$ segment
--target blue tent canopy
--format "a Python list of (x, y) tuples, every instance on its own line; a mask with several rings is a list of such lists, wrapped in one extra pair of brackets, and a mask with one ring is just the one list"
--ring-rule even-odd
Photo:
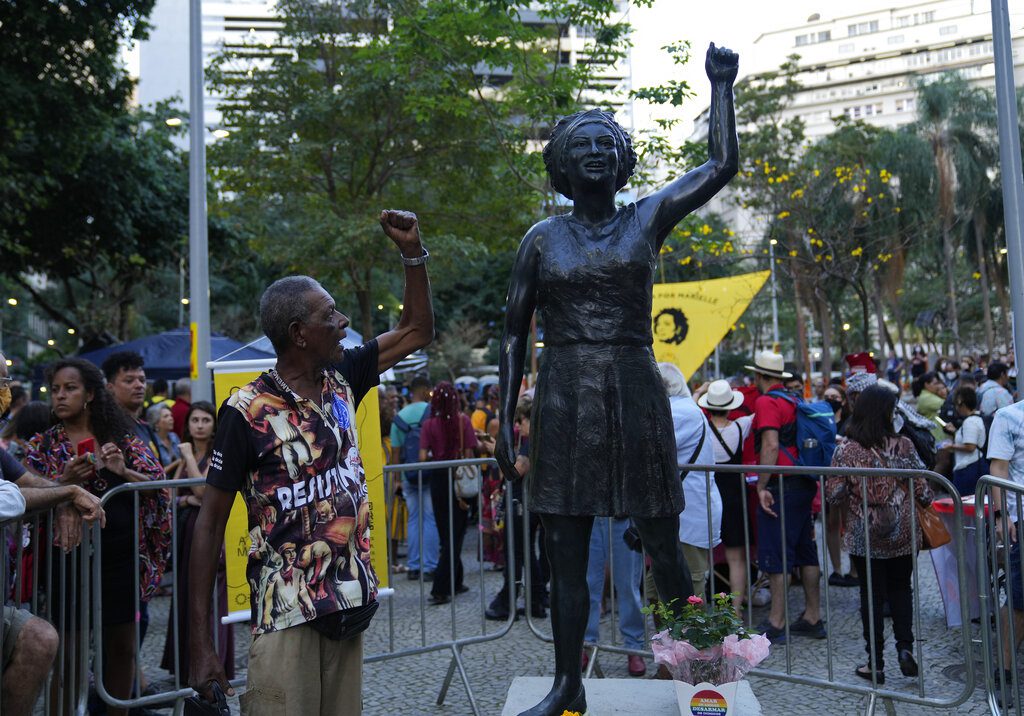
[[(189, 376), (191, 348), (189, 330), (184, 328), (180, 328), (82, 354), (78, 356), (99, 366), (110, 354), (121, 351), (136, 351), (144, 358), (146, 375), (151, 379), (161, 378), (169, 381)], [(211, 359), (217, 359), (231, 353), (234, 360), (247, 360), (273, 358), (275, 354), (270, 350), (265, 350), (253, 345), (247, 345), (222, 335), (211, 334)]]

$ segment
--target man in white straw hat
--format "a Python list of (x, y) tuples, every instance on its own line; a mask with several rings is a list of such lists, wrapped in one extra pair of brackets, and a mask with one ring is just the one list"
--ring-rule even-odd
[[(798, 476), (780, 477), (763, 473), (758, 476), (759, 509), (757, 521), (758, 565), (770, 578), (771, 607), (768, 621), (760, 626), (773, 643), (786, 643), (785, 623), (786, 619), (784, 596), (789, 570), (800, 569), (805, 597), (805, 612), (789, 626), (790, 633), (825, 639), (826, 631), (820, 614), (819, 565), (811, 507), (818, 486), (813, 478)], [(796, 427), (796, 400), (787, 397), (782, 382), (793, 375), (784, 370), (784, 356), (770, 351), (762, 351), (755, 356), (754, 365), (745, 367), (753, 372), (755, 383), (761, 393), (755, 403), (753, 428), (759, 465), (791, 466), (797, 464)], [(785, 540), (783, 534), (781, 483), (785, 486)]]

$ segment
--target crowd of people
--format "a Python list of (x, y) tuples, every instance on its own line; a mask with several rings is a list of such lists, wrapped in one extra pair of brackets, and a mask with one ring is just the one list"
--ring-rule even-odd
[[(947, 476), (962, 495), (971, 495), (979, 477), (989, 472), (988, 445), (995, 412), (1014, 403), (1011, 368), (996, 360), (954, 375), (951, 361), (942, 374), (924, 370), (904, 386), (899, 364), (890, 363), (884, 380), (875, 365), (852, 360), (847, 373), (826, 383), (788, 371), (781, 355), (765, 351), (755, 355), (747, 375), (706, 383), (691, 390), (676, 365), (659, 364), (675, 425), (678, 464), (727, 464), (734, 471), (682, 472), (686, 507), (680, 515), (679, 541), (695, 594), (704, 595), (710, 588), (710, 572), (717, 568), (715, 589), (731, 592), (736, 613), (744, 615), (749, 600), (769, 610), (758, 626), (777, 645), (797, 636), (822, 639), (828, 634), (821, 607), (821, 557), (830, 564), (827, 581), (831, 588), (859, 588), (867, 663), (857, 669), (857, 676), (884, 684), (883, 615), (891, 617), (899, 669), (906, 676), (916, 675), (912, 633), (911, 553), (921, 548), (921, 534), (910, 535), (912, 505), (927, 506), (938, 495), (926, 480), (914, 480), (912, 496), (906, 479), (878, 478), (869, 483), (866, 515), (860, 477), (828, 477), (745, 473), (738, 465), (808, 465), (797, 442), (799, 405), (808, 401), (828, 408), (826, 450), (821, 466), (882, 469), (934, 469)], [(451, 503), (446, 472), (404, 473), (392, 499), (409, 503), (407, 565), (394, 564), (412, 580), (433, 578), (447, 545), (462, 543), (466, 518), (476, 522), (486, 545), (484, 561), (501, 570), (506, 543), (492, 518), (523, 520), (523, 483), (512, 483), (506, 492), (501, 480), (483, 478), (482, 512), (475, 514), (476, 501), (453, 500), (462, 511), (458, 520), (436, 519), (437, 505), (429, 504), (440, 481), (442, 511)], [(381, 388), (383, 432), (393, 463), (455, 458), (451, 448), (408, 450), (408, 440), (422, 439), (415, 427), (433, 413), (435, 393), (457, 402), (465, 431), (463, 457), (490, 457), (497, 425), (494, 408), (498, 398), (493, 386), (439, 384), (433, 387), (421, 376), (408, 387)], [(599, 642), (598, 622), (614, 598), (623, 645), (642, 651), (645, 563), (629, 518), (596, 519), (592, 533), (587, 579), (591, 599), (586, 642)], [(528, 567), (534, 616), (545, 617), (548, 583), (539, 521), (530, 518), (527, 559), (523, 560), (521, 539), (516, 541), (515, 574), (508, 574), (486, 612), (489, 619), (509, 618), (510, 592)], [(517, 470), (529, 474), (529, 431), (532, 391), (522, 392), (516, 414)], [(786, 614), (784, 592), (795, 579), (804, 592), (802, 613)], [(629, 673), (639, 677), (647, 671), (642, 657), (628, 656)], [(450, 596), (444, 583), (433, 591), (432, 604), (447, 603)], [(819, 533), (826, 546), (819, 552)]]
[[(249, 567), (254, 616), (248, 687), (251, 694), (272, 693), (287, 675), (278, 673), (276, 655), (309, 653), (311, 635), (288, 627), (308, 623), (339, 651), (349, 685), (358, 681), (362, 631), (375, 609), (365, 497), (355, 498), (349, 476), (360, 468), (351, 410), (375, 387), (380, 370), (423, 339), (423, 318), (415, 334), (384, 335), (355, 351), (336, 356), (337, 311), (316, 282), (283, 279), (263, 300), (283, 304), (297, 288), (327, 302), (330, 327), (298, 334), (280, 305), (263, 306), (264, 327), (284, 361), (218, 408), (205, 401), (192, 401), (188, 383), (148, 382), (140, 355), (116, 351), (99, 367), (77, 358), (61, 359), (47, 373), (48, 403), (31, 400), (0, 363), (0, 518), (9, 519), (27, 510), (57, 507), (56, 550), (75, 547), (84, 522), (100, 521), (103, 559), (101, 577), (104, 688), (118, 700), (147, 693), (146, 670), (136, 669), (137, 647), (147, 639), (148, 605), (175, 573), (177, 598), (166, 630), (161, 668), (204, 686), (234, 677), (233, 633), (212, 617), (227, 612), (222, 534), (234, 492), (240, 488), (259, 516)], [(777, 645), (796, 637), (824, 639), (829, 631), (821, 610), (821, 558), (830, 562), (829, 587), (859, 587), (866, 661), (855, 674), (879, 684), (886, 682), (883, 614), (890, 617), (901, 674), (915, 677), (911, 559), (922, 546), (921, 526), (912, 534), (911, 512), (941, 496), (926, 480), (790, 475), (742, 469), (752, 465), (936, 470), (966, 496), (986, 473), (1024, 483), (1024, 405), (1016, 402), (1013, 362), (940, 361), (940, 372), (918, 360), (906, 385), (900, 362), (890, 360), (882, 380), (875, 365), (850, 361), (847, 374), (826, 382), (795, 374), (778, 354), (763, 350), (752, 358), (747, 374), (691, 387), (675, 364), (657, 364), (671, 412), (685, 505), (679, 516), (678, 546), (691, 593), (728, 590), (741, 617), (749, 606), (768, 607), (757, 627)], [(381, 436), (388, 463), (416, 465), (393, 479), (390, 512), (404, 508), (405, 525), (392, 524), (393, 571), (430, 584), (428, 606), (444, 605), (468, 591), (462, 557), (468, 528), (479, 529), (485, 562), (504, 576), (484, 615), (492, 620), (548, 616), (550, 577), (542, 523), (527, 513), (528, 539), (509, 540), (509, 522), (519, 529), (529, 508), (528, 479), (506, 484), (497, 470), (484, 465), (476, 492), (464, 493), (456, 468), (441, 463), (491, 458), (499, 428), (497, 386), (430, 381), (419, 375), (405, 385), (380, 386)], [(645, 650), (643, 605), (658, 596), (636, 527), (627, 516), (597, 518), (589, 535), (587, 644), (600, 642), (600, 619), (613, 599), (623, 645), (636, 653)], [(13, 606), (4, 608), (4, 708), (29, 713), (60, 649), (67, 649), (49, 623)], [(519, 394), (514, 420), (515, 470), (526, 479), (531, 473), (532, 389)], [(275, 532), (272, 525), (303, 499), (302, 476), (313, 474), (305, 496), (317, 502), (315, 521)], [(119, 494), (100, 507), (100, 498), (121, 484), (167, 480), (167, 489)], [(785, 592), (794, 581), (803, 589), (802, 612), (787, 613)], [(345, 371), (327, 375), (328, 392), (311, 377), (325, 365), (341, 365)], [(648, 668), (641, 654), (626, 656), (629, 674), (642, 677)], [(1013, 615), (1024, 635), (1024, 595), (1015, 594)], [(271, 443), (282, 444), (278, 463), (260, 468)], [(805, 454), (807, 430), (815, 430), (818, 462)], [(519, 605), (524, 570), (530, 570), (530, 599)], [(207, 477), (207, 484), (174, 487), (174, 480)], [(90, 713), (128, 713), (125, 709), (95, 705)], [(814, 403), (818, 422), (805, 424), (807, 403)], [(60, 595), (51, 595), (51, 613), (66, 608)], [(265, 469), (266, 485), (255, 490), (250, 481)], [(170, 549), (172, 500), (177, 546)], [(77, 665), (65, 658), (65, 682)], [(1019, 547), (1012, 566), (1019, 584)], [(347, 495), (332, 503), (331, 490)]]

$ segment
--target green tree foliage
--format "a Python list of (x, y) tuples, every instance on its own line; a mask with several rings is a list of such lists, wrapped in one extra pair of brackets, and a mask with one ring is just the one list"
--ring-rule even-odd
[[(21, 287), (46, 317), (77, 332), (87, 345), (130, 337), (135, 316), (132, 305), (162, 263), (176, 260), (187, 217), (187, 175), (183, 158), (170, 141), (170, 130), (150, 112), (130, 109), (132, 84), (120, 60), (122, 42), (143, 38), (153, 0), (121, 1), (95, 3), (10, 2), (0, 5), (0, 180), (0, 272)], [(44, 277), (43, 282), (26, 278), (31, 274)], [(48, 336), (34, 336), (42, 343)]]
[[(540, 3), (469, 0), (395, 0), (388, 2), (285, 0), (277, 5), (284, 24), (278, 44), (227, 48), (209, 73), (214, 89), (223, 96), (224, 121), (232, 134), (209, 153), (224, 213), (238, 218), (255, 250), (285, 269), (310, 273), (343, 294), (355, 295), (359, 311), (355, 324), (366, 332), (374, 331), (375, 307), (393, 302), (397, 255), (376, 226), (376, 215), (384, 207), (408, 207), (418, 212), (426, 243), (437, 258), (463, 269), (490, 251), (508, 253), (551, 198), (533, 140), (559, 116), (579, 108), (594, 74), (623, 57), (629, 30), (610, 0), (550, 0)], [(568, 65), (559, 52), (559, 39), (571, 25), (586, 25), (596, 36), (588, 62)]]

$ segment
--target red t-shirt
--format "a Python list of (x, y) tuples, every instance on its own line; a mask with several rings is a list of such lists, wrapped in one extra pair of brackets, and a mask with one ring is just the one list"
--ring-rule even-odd
[[(762, 432), (767, 429), (777, 430), (779, 434), (779, 450), (776, 465), (790, 466), (796, 464), (792, 458), (796, 451), (795, 443), (796, 431), (796, 407), (794, 403), (782, 398), (763, 394), (755, 400), (753, 431), (755, 438), (755, 457), (759, 459), (761, 443), (760, 438)], [(770, 391), (785, 391), (782, 383), (771, 386)]]
[(190, 402), (180, 398), (177, 398), (171, 408), (173, 422), (173, 431), (182, 439), (184, 439), (185, 425), (187, 416), (191, 405)]
[[(461, 459), (465, 456), (459, 453), (459, 445), (450, 446), (446, 444), (445, 436), (440, 419), (431, 416), (423, 423), (420, 436), (420, 447), (427, 450), (431, 461)], [(460, 414), (463, 432), (463, 441), (462, 448), (467, 449), (475, 449), (477, 445), (477, 439), (470, 418), (464, 414)]]

